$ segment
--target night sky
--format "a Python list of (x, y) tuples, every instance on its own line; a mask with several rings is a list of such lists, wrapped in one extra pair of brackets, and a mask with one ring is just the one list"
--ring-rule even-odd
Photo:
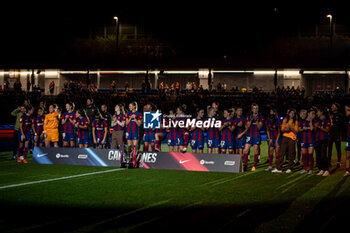
[(107, 1), (98, 1), (94, 3), (84, 3), (80, 4), (62, 1), (48, 1), (44, 4), (30, 3), (11, 3), (2, 9), (0, 16), (1, 26), (1, 41), (0, 48), (3, 54), (2, 61), (6, 57), (20, 56), (50, 48), (59, 48), (63, 41), (79, 37), (87, 37), (90, 29), (106, 26), (114, 26), (113, 16), (117, 15), (122, 23), (130, 23), (135, 24), (156, 36), (170, 42), (186, 51), (185, 55), (191, 56), (204, 50), (208, 51), (208, 56), (215, 55), (216, 51), (223, 53), (235, 44), (254, 39), (268, 39), (276, 37), (282, 37), (295, 36), (299, 27), (312, 27), (316, 24), (327, 24), (330, 20), (325, 16), (329, 13), (333, 14), (336, 24), (350, 25), (350, 17), (348, 17), (348, 10), (346, 6), (329, 1), (328, 4), (311, 6), (304, 3), (291, 2), (287, 5), (264, 3), (257, 4), (253, 2), (240, 3), (224, 1), (202, 2), (195, 5), (189, 5), (189, 1), (166, 1), (162, 4), (155, 4), (148, 2), (139, 3), (135, 1), (115, 1), (111, 3)]

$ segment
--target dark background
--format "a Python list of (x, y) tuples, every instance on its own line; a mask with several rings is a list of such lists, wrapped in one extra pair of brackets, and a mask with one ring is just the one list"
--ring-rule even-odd
[[(27, 67), (36, 66), (57, 68), (91, 66), (160, 66), (164, 65), (185, 66), (190, 62), (195, 66), (205, 66), (211, 64), (218, 66), (240, 66), (263, 67), (308, 65), (312, 67), (345, 67), (349, 60), (349, 42), (341, 36), (341, 42), (334, 41), (334, 51), (330, 54), (327, 47), (321, 51), (325, 56), (319, 56), (315, 49), (327, 46), (329, 39), (324, 36), (318, 39), (313, 48), (308, 50), (296, 50), (301, 52), (296, 55), (289, 55), (291, 48), (301, 42), (294, 39), (300, 38), (300, 29), (307, 28), (312, 31), (316, 24), (325, 26), (329, 24), (329, 19), (325, 16), (331, 12), (336, 25), (350, 26), (347, 5), (331, 1), (324, 3), (302, 2), (290, 1), (285, 4), (266, 2), (261, 3), (245, 2), (214, 1), (194, 3), (187, 1), (168, 1), (161, 3), (126, 1), (108, 1), (86, 2), (48, 1), (44, 3), (26, 2), (28, 3), (12, 2), (3, 6), (0, 15), (1, 35), (0, 52), (2, 68)], [(80, 52), (90, 49), (76, 42), (77, 39), (91, 39), (91, 31), (104, 26), (115, 26), (113, 18), (116, 14), (122, 24), (136, 24), (145, 31), (152, 33), (153, 37), (171, 47), (176, 55), (152, 59), (135, 56), (125, 59), (121, 56), (116, 56), (113, 52), (96, 55), (93, 49), (88, 54)], [(283, 56), (284, 49), (288, 55)], [(292, 40), (286, 42), (287, 38)]]

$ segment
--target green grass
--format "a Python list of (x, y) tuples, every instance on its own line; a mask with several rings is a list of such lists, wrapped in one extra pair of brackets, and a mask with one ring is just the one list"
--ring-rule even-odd
[[(1, 216), (0, 221), (0, 232), (7, 232), (174, 232), (202, 231), (210, 232), (328, 232), (345, 227), (350, 207), (350, 179), (343, 177), (344, 169), (333, 170), (331, 177), (319, 177), (315, 175), (301, 175), (297, 172), (290, 174), (274, 174), (264, 171), (266, 165), (260, 163), (256, 172), (251, 172), (236, 174), (227, 173), (134, 169), (117, 171), (48, 182), (32, 184), (4, 189), (0, 189)], [(10, 153), (2, 152), (0, 156), (0, 187), (9, 185), (108, 170), (116, 168), (59, 165), (20, 164), (8, 160)], [(261, 161), (266, 161), (266, 145), (261, 148)]]

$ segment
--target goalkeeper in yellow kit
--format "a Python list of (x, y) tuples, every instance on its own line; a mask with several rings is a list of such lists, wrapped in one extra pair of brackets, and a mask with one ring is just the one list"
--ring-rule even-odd
[(44, 135), (46, 135), (45, 140), (45, 147), (50, 147), (50, 146), (51, 141), (54, 145), (54, 147), (58, 147), (59, 136), (59, 132), (58, 127), (60, 117), (59, 113), (56, 112), (54, 105), (50, 105), (49, 108), (49, 112), (45, 117), (43, 129), (44, 129)]

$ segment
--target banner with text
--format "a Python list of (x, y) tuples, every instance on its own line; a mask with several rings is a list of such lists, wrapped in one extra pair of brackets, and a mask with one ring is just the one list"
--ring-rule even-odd
[(180, 170), (199, 171), (203, 171), (228, 172), (237, 173), (241, 172), (242, 168), (241, 163), (241, 155), (231, 154), (227, 155), (221, 154), (196, 154), (192, 153), (170, 152), (139, 152), (140, 166), (149, 169), (167, 169)]
[[(148, 169), (166, 169), (177, 170), (225, 172), (239, 173), (242, 169), (241, 162), (241, 156), (231, 154), (227, 155), (219, 154), (199, 154), (175, 152), (138, 152), (137, 157), (139, 166)], [(99, 166), (109, 166), (120, 167), (120, 163), (121, 155), (119, 150), (109, 149), (76, 148), (53, 148), (35, 147), (33, 153), (32, 163), (43, 164), (63, 164), (76, 165)]]
[(120, 167), (120, 151), (111, 149), (102, 149), (80, 148), (53, 148), (35, 147), (33, 153), (32, 163), (45, 164), (64, 164), (77, 165), (100, 166), (111, 166)]

